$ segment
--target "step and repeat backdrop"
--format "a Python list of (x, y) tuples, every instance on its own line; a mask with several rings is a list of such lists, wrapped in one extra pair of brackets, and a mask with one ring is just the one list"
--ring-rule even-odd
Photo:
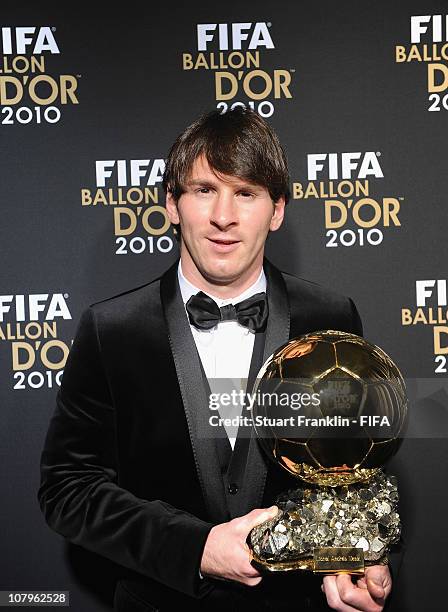
[(448, 3), (435, 1), (271, 2), (249, 0), (245, 2), (126, 3), (115, 9), (104, 1), (81, 6), (71, 1), (54, 10), (30, 1), (2, 8), (0, 30), (0, 108), (1, 238), (0, 333), (1, 421), (0, 590), (70, 590), (71, 608), (77, 612), (110, 610), (114, 581), (122, 569), (65, 541), (46, 526), (37, 502), (40, 454), (66, 361), (81, 312), (89, 304), (150, 281), (160, 275), (177, 257), (177, 243), (166, 215), (161, 180), (168, 149), (178, 133), (202, 113), (218, 107), (223, 113), (237, 105), (249, 106), (273, 125), (286, 149), (290, 166), (292, 195), (283, 228), (268, 239), (267, 254), (278, 267), (353, 297), (364, 322), (365, 337), (389, 352), (407, 380), (417, 425), (389, 467), (398, 477), (406, 548), (399, 577), (394, 586), (393, 609), (415, 612), (444, 609), (447, 563), (443, 545), (447, 515), (448, 429), (447, 197), (448, 55)]

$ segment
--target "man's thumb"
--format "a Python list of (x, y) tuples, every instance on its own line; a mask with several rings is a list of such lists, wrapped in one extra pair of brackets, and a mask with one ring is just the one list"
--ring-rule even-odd
[(268, 508), (254, 510), (247, 515), (248, 523), (248, 532), (254, 527), (259, 525), (266, 521), (270, 520), (276, 516), (278, 512), (278, 507), (274, 505)]
[(380, 576), (372, 571), (366, 579), (366, 583), (368, 590), (370, 594), (373, 598), (380, 599), (384, 598), (385, 592), (382, 580)]

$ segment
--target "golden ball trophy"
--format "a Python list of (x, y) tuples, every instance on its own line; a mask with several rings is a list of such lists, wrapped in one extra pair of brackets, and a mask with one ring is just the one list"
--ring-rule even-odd
[[(247, 540), (251, 553), (252, 564), (261, 571), (309, 570), (314, 572), (362, 574), (366, 565), (387, 563), (389, 547), (399, 539), (401, 526), (397, 510), (398, 496), (396, 477), (385, 474), (381, 467), (398, 451), (407, 423), (407, 400), (405, 384), (398, 368), (383, 350), (358, 336), (342, 332), (329, 330), (311, 333), (293, 340), (276, 350), (261, 369), (253, 391), (256, 399), (252, 412), (252, 420), (259, 442), (268, 456), (304, 484), (296, 489), (282, 493), (275, 502), (280, 509), (276, 517), (252, 529)], [(272, 401), (273, 396), (289, 399), (281, 403)]]

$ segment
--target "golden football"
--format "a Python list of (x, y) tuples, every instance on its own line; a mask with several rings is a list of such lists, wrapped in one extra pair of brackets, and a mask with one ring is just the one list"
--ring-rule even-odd
[(275, 351), (260, 370), (253, 391), (255, 399), (252, 410), (252, 420), (259, 442), (269, 456), (292, 474), (307, 482), (321, 485), (336, 486), (368, 480), (394, 455), (400, 446), (407, 422), (407, 398), (404, 380), (397, 366), (382, 349), (356, 335), (338, 331), (327, 330), (314, 332), (290, 341)]

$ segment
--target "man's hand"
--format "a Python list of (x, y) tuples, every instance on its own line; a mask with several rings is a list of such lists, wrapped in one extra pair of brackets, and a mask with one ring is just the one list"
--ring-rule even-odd
[(250, 564), (249, 549), (246, 543), (246, 538), (252, 528), (274, 517), (278, 511), (276, 505), (266, 509), (256, 509), (245, 515), (224, 523), (214, 526), (209, 533), (203, 552), (200, 569), (202, 574), (224, 579), (233, 580), (249, 586), (254, 586), (261, 582), (261, 574)]
[(328, 605), (334, 610), (341, 612), (381, 612), (392, 587), (392, 581), (389, 570), (388, 565), (375, 565), (366, 567), (364, 576), (360, 578), (353, 584), (350, 576), (346, 574), (341, 574), (326, 576), (323, 580), (322, 589), (326, 596)]

